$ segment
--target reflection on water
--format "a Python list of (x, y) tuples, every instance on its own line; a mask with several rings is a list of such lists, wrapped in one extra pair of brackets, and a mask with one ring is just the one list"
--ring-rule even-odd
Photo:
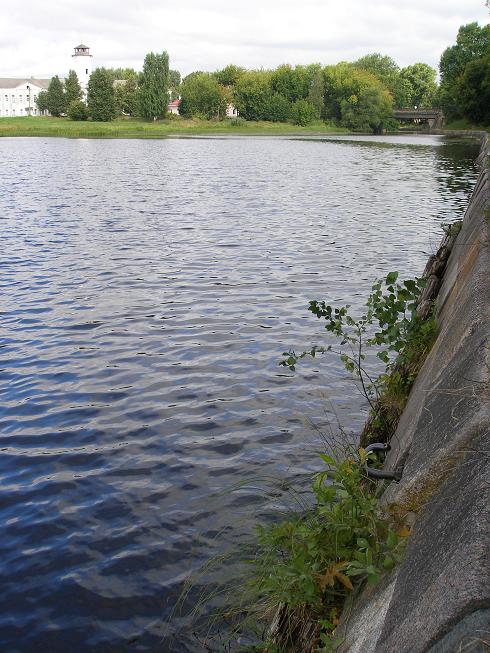
[[(352, 434), (361, 426), (365, 408), (357, 391), (333, 357), (305, 364), (294, 375), (276, 365), (284, 350), (317, 342), (324, 336), (305, 308), (313, 297), (356, 305), (364, 300), (374, 278), (397, 268), (408, 277), (418, 274), (440, 239), (439, 222), (460, 218), (476, 173), (471, 163), (477, 147), (433, 137), (345, 138), (294, 140), (258, 138), (140, 141), (1, 139), (0, 154), (6, 165), (0, 185), (1, 262), (1, 410), (0, 507), (3, 529), (0, 545), (0, 650), (5, 651), (195, 651), (187, 621), (165, 624), (188, 572), (243, 537), (280, 497), (268, 500), (254, 483), (238, 492), (222, 492), (234, 484), (268, 474), (300, 479), (317, 467), (318, 430), (325, 432), (338, 420)], [(161, 639), (169, 630), (179, 632), (171, 644)]]

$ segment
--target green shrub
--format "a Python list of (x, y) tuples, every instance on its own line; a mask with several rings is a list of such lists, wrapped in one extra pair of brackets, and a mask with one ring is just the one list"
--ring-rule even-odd
[(312, 487), (316, 501), (310, 510), (299, 512), (288, 519), (272, 525), (258, 527), (259, 548), (255, 560), (255, 589), (264, 606), (282, 604), (290, 616), (283, 621), (291, 625), (279, 633), (274, 643), (281, 649), (293, 639), (292, 631), (307, 619), (319, 622), (321, 629), (320, 639), (325, 647), (332, 641), (345, 599), (357, 585), (365, 581), (375, 585), (383, 573), (391, 570), (400, 559), (409, 530), (403, 522), (380, 510), (375, 493), (375, 483), (367, 478), (365, 468), (369, 455), (361, 448), (358, 453), (345, 458), (321, 455), (327, 469), (316, 476)]
[(291, 109), (291, 105), (288, 99), (279, 93), (272, 93), (265, 103), (264, 108), (263, 118), (268, 121), (275, 122), (287, 122), (290, 116)]
[(303, 99), (300, 99), (292, 104), (291, 109), (290, 115), (292, 120), (294, 124), (302, 126), (307, 126), (314, 119), (315, 115), (315, 109), (308, 101)]
[(245, 118), (238, 116), (234, 117), (229, 120), (230, 127), (243, 127), (247, 126), (247, 121)]
[(84, 121), (88, 119), (89, 115), (88, 109), (86, 105), (82, 101), (78, 100), (73, 100), (69, 105), (67, 110), (67, 114), (70, 119), (76, 121)]
[[(306, 356), (314, 357), (319, 353), (333, 352), (338, 354), (347, 371), (353, 374), (358, 381), (371, 409), (361, 437), (361, 443), (366, 444), (373, 441), (388, 441), (395, 429), (418, 371), (435, 338), (437, 327), (433, 315), (423, 322), (417, 315), (417, 301), (426, 283), (426, 279), (420, 278), (398, 282), (398, 272), (390, 272), (385, 279), (376, 281), (367, 300), (365, 313), (358, 318), (350, 314), (348, 305), (336, 309), (322, 301), (310, 301), (309, 310), (318, 318), (325, 321), (325, 329), (339, 339), (339, 348), (315, 346), (297, 356), (294, 351), (285, 352), (286, 358), (280, 363), (294, 371), (297, 361)], [(378, 358), (386, 364), (386, 370), (377, 377), (374, 369), (368, 370), (366, 364), (366, 347), (376, 347)]]

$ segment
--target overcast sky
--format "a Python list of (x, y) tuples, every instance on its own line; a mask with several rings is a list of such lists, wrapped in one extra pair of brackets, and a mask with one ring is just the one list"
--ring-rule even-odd
[(484, 24), (489, 22), (489, 13), (482, 0), (408, 0), (404, 2), (389, 0), (203, 0), (144, 0), (140, 6), (134, 0), (126, 4), (118, 0), (1, 0), (0, 76), (28, 76), (49, 77), (55, 74), (65, 75), (69, 69), (72, 49), (82, 41), (91, 48), (94, 66), (141, 68), (146, 52), (167, 50), (171, 66), (185, 75), (194, 70), (215, 70), (230, 63), (252, 68), (271, 68), (283, 63), (335, 63), (342, 60), (354, 60), (365, 54), (376, 51), (391, 56), (401, 66), (421, 61), (436, 67), (443, 48), (454, 43), (459, 26), (474, 21)]

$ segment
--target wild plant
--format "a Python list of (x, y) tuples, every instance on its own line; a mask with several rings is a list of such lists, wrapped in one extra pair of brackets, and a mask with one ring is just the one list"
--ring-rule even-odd
[[(377, 439), (387, 441), (392, 434), (422, 361), (433, 342), (436, 331), (436, 324), (432, 314), (428, 320), (422, 320), (416, 315), (417, 301), (426, 283), (424, 278), (409, 279), (402, 282), (398, 282), (398, 272), (391, 272), (382, 280), (378, 280), (373, 284), (362, 315), (356, 318), (350, 311), (350, 305), (335, 308), (323, 301), (311, 301), (308, 308), (317, 318), (325, 320), (324, 328), (340, 340), (338, 347), (316, 345), (297, 355), (293, 349), (284, 353), (285, 358), (279, 363), (294, 371), (299, 360), (330, 352), (338, 354), (345, 367), (358, 381), (371, 409), (368, 425), (372, 431), (377, 431)], [(381, 374), (366, 365), (366, 352), (368, 348), (374, 348), (376, 356), (387, 365)], [(373, 440), (373, 434), (361, 440), (363, 444)]]
[(316, 475), (312, 486), (315, 502), (309, 511), (297, 513), (278, 523), (266, 526), (258, 526), (258, 548), (254, 561), (254, 588), (263, 605), (270, 603), (281, 604), (290, 617), (282, 621), (291, 624), (274, 636), (273, 643), (283, 650), (297, 650), (294, 645), (298, 638), (297, 630), (305, 620), (315, 621), (319, 625), (317, 635), (325, 650), (335, 642), (335, 632), (346, 597), (365, 581), (369, 584), (376, 584), (383, 573), (392, 569), (400, 558), (409, 529), (402, 523), (394, 521), (393, 517), (381, 511), (376, 497), (375, 483), (366, 476), (366, 465), (371, 455), (361, 449), (346, 459), (322, 454), (326, 469)]

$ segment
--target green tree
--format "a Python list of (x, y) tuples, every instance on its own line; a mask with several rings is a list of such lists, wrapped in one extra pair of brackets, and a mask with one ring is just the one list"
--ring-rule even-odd
[(74, 121), (84, 121), (88, 119), (89, 115), (88, 109), (84, 102), (80, 100), (73, 100), (68, 106), (67, 110), (67, 114), (70, 119)]
[(309, 104), (314, 108), (314, 117), (318, 119), (322, 117), (324, 106), (324, 99), (325, 87), (323, 75), (321, 68), (315, 72), (309, 89), (308, 98), (307, 97)]
[(134, 77), (138, 78), (138, 73), (132, 68), (124, 68), (118, 67), (120, 68), (113, 68), (107, 69), (111, 74), (113, 78), (113, 81), (118, 80), (127, 80)]
[(342, 101), (341, 105), (342, 119), (342, 124), (346, 127), (353, 130), (380, 133), (385, 129), (386, 125), (391, 118), (393, 109), (392, 96), (388, 91), (375, 86), (364, 88), (360, 93), (358, 97), (354, 95), (347, 99)]
[(255, 70), (251, 71), (246, 71), (238, 80), (234, 89), (234, 103), (241, 117), (253, 121), (263, 120), (272, 94), (271, 83), (271, 75), (270, 71)]
[(117, 114), (116, 99), (112, 75), (110, 71), (104, 68), (96, 68), (91, 75), (88, 84), (87, 102), (90, 115), (94, 121), (109, 121), (115, 118)]
[(390, 57), (376, 52), (364, 56), (354, 62), (354, 66), (368, 71), (377, 77), (388, 88), (390, 81), (398, 76), (400, 69), (396, 62)]
[(139, 106), (138, 89), (138, 77), (136, 72), (125, 79), (118, 79), (112, 84), (114, 85), (117, 113), (132, 116), (137, 115)]
[(214, 74), (219, 84), (228, 87), (234, 87), (238, 81), (241, 76), (245, 73), (245, 69), (241, 67), (237, 66), (233, 64), (229, 64), (224, 68), (215, 72)]
[(415, 107), (429, 107), (433, 106), (433, 102), (437, 91), (436, 76), (436, 71), (426, 63), (416, 63), (402, 69), (399, 76), (406, 82), (410, 89), (409, 94), (409, 105)]
[(47, 93), (47, 108), (51, 115), (58, 117), (66, 110), (66, 104), (63, 86), (63, 84), (57, 75), (51, 79)]
[(459, 101), (459, 91), (458, 84), (465, 71), (466, 66), (473, 60), (484, 58), (489, 51), (490, 35), (490, 24), (480, 28), (477, 21), (460, 27), (457, 36), (455, 45), (449, 47), (442, 53), (439, 65), (441, 83), (437, 97), (438, 104), (442, 107), (446, 116), (451, 119), (463, 117), (464, 110)]
[(380, 81), (370, 72), (357, 68), (351, 64), (344, 62), (338, 64), (326, 66), (323, 71), (325, 87), (325, 118), (329, 119), (340, 120), (343, 118), (342, 113), (342, 102), (347, 101), (357, 103), (360, 96), (365, 89), (373, 87), (381, 91), (385, 89)]
[(459, 77), (457, 87), (457, 97), (458, 103), (463, 115), (473, 122), (479, 124), (490, 126), (490, 51), (486, 56), (481, 58), (470, 61), (465, 67), (464, 73)]
[(389, 56), (378, 53), (372, 53), (362, 57), (353, 63), (356, 68), (366, 70), (372, 74), (389, 90), (393, 97), (395, 106), (399, 108), (408, 106), (410, 102), (411, 85), (400, 75), (400, 69), (396, 62)]
[(291, 105), (287, 98), (276, 92), (269, 95), (265, 102), (264, 107), (263, 119), (274, 122), (287, 122), (290, 116), (291, 109)]
[(228, 95), (225, 88), (220, 85), (213, 74), (202, 72), (190, 75), (185, 78), (181, 86), (181, 102), (179, 108), (179, 113), (185, 117), (195, 117), (199, 116), (209, 119), (216, 118), (221, 119), (225, 117), (228, 100)]
[(303, 99), (298, 99), (292, 104), (291, 111), (291, 117), (294, 123), (298, 125), (305, 126), (311, 122), (315, 116), (315, 109), (307, 100)]
[(67, 108), (72, 102), (77, 101), (82, 99), (83, 95), (81, 87), (79, 83), (78, 76), (74, 70), (70, 70), (67, 78), (65, 82), (65, 100)]
[(294, 102), (299, 99), (303, 99), (307, 97), (309, 91), (311, 80), (308, 70), (305, 66), (297, 66), (293, 69), (290, 65), (286, 64), (280, 66), (271, 73), (271, 87), (274, 92), (279, 93), (289, 100), (290, 102)]
[(46, 91), (40, 91), (35, 101), (40, 114), (44, 114), (45, 112), (49, 110), (48, 107), (49, 102), (48, 99), (48, 92)]
[(458, 32), (455, 45), (449, 47), (442, 53), (440, 61), (439, 68), (442, 83), (451, 83), (457, 80), (458, 77), (463, 74), (466, 66), (469, 62), (475, 59), (482, 58), (488, 52), (490, 45), (490, 25), (480, 27), (476, 21), (469, 24), (461, 26)]
[(140, 80), (140, 91), (139, 95), (140, 103), (140, 113), (144, 118), (156, 120), (157, 118), (164, 117), (167, 111), (169, 99), (168, 88), (169, 90), (169, 58), (166, 52), (159, 54), (152, 52), (146, 55), (144, 62), (143, 71)]
[(176, 70), (169, 70), (169, 80), (170, 100), (172, 101), (179, 98), (180, 94), (181, 76), (180, 72)]

